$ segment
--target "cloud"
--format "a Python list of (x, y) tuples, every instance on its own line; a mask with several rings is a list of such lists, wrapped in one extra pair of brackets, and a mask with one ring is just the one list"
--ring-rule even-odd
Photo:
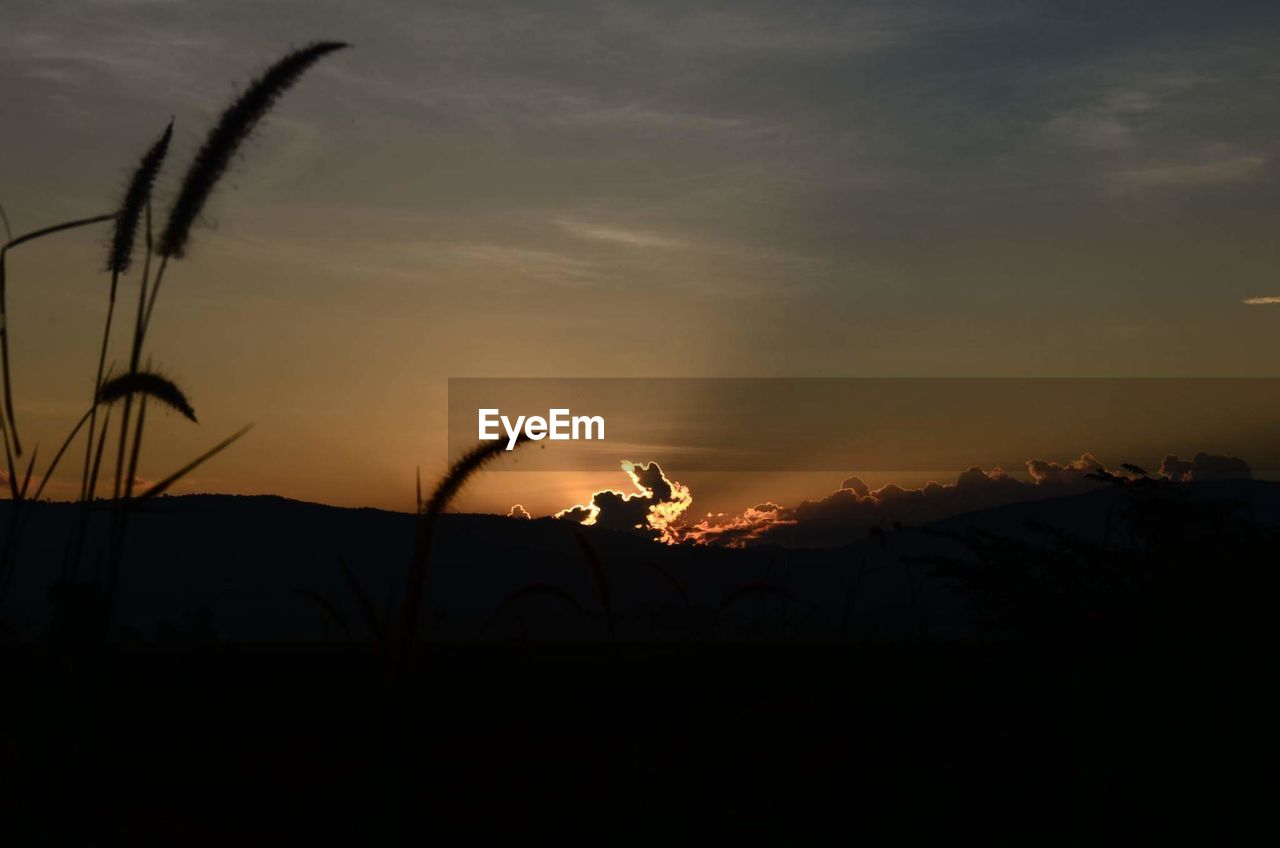
[(1173, 455), (1166, 456), (1160, 467), (1160, 474), (1172, 480), (1187, 482), (1198, 482), (1218, 480), (1252, 479), (1252, 473), (1249, 465), (1240, 457), (1213, 455), (1201, 452), (1188, 461)]
[(681, 540), (698, 544), (712, 544), (729, 547), (744, 547), (757, 542), (776, 527), (793, 526), (799, 521), (791, 515), (791, 510), (772, 502), (764, 502), (735, 515), (720, 513), (715, 515), (709, 514), (700, 522), (683, 530)]
[(841, 485), (841, 489), (846, 489), (851, 490), (861, 497), (869, 496), (870, 492), (868, 485), (860, 478), (855, 476), (846, 479)]
[(528, 520), (532, 518), (529, 512), (520, 504), (514, 504), (508, 514), (509, 518)]
[(1137, 145), (1135, 130), (1145, 114), (1153, 110), (1156, 99), (1142, 90), (1123, 90), (1106, 95), (1099, 103), (1086, 107), (1071, 109), (1056, 115), (1047, 123), (1046, 129), (1052, 134), (1060, 137), (1077, 147), (1095, 151), (1114, 151), (1131, 149)]
[(799, 54), (807, 58), (817, 55), (854, 55), (883, 51), (909, 40), (915, 30), (927, 25), (939, 25), (935, 17), (893, 4), (867, 5), (854, 9), (821, 6), (800, 12), (785, 4), (754, 4), (741, 8), (707, 9), (678, 7), (655, 15), (643, 5), (607, 5), (606, 22), (610, 28), (657, 50), (714, 56)]
[(1113, 179), (1122, 186), (1137, 189), (1148, 188), (1213, 186), (1241, 182), (1256, 176), (1267, 162), (1265, 158), (1257, 156), (1241, 156), (1234, 158), (1208, 162), (1172, 165), (1123, 171), (1113, 175)]
[(1056, 117), (1049, 122), (1048, 127), (1050, 132), (1064, 136), (1077, 146), (1093, 150), (1121, 150), (1131, 148), (1135, 143), (1132, 131), (1126, 124), (1113, 116), (1082, 114), (1065, 114)]
[(1263, 305), (1280, 304), (1280, 296), (1262, 296), (1258, 297), (1252, 297), (1243, 299), (1242, 303), (1249, 305)]
[(572, 235), (586, 239), (608, 242), (634, 248), (649, 248), (676, 249), (688, 247), (688, 243), (682, 240), (650, 232), (626, 228), (589, 223), (565, 219), (560, 219), (555, 222)]
[(906, 488), (892, 483), (873, 491), (862, 479), (853, 476), (843, 481), (841, 488), (820, 499), (804, 501), (791, 508), (770, 503), (756, 506), (736, 516), (714, 516), (684, 530), (684, 538), (691, 543), (738, 547), (764, 542), (797, 547), (837, 546), (863, 538), (871, 528), (898, 523), (919, 524), (966, 512), (1018, 501), (1085, 491), (1101, 484), (1084, 476), (1098, 464), (1089, 454), (1064, 465), (1037, 459), (1028, 464), (1033, 479), (1029, 482), (1008, 476), (1000, 467), (987, 471), (974, 466), (959, 474), (953, 484), (931, 482), (921, 488)]
[[(832, 547), (864, 539), (870, 530), (899, 524), (920, 525), (969, 512), (1015, 503), (1078, 494), (1106, 487), (1105, 475), (1132, 479), (1140, 470), (1136, 466), (1109, 468), (1088, 451), (1068, 463), (1035, 458), (1025, 463), (1027, 479), (1011, 476), (999, 467), (987, 470), (974, 466), (960, 473), (952, 483), (930, 482), (916, 489), (889, 484), (873, 490), (858, 476), (847, 477), (831, 494), (788, 507), (768, 500), (735, 514), (717, 513), (693, 521), (685, 515), (693, 499), (688, 487), (669, 479), (655, 461), (647, 464), (621, 463), (637, 490), (626, 494), (610, 490), (596, 492), (588, 503), (561, 510), (555, 517), (627, 532), (640, 533), (668, 544), (707, 545), (738, 548), (759, 544), (775, 544), (791, 547)], [(1178, 483), (1252, 478), (1250, 467), (1242, 458), (1200, 453), (1188, 461), (1171, 454), (1162, 461), (1158, 474)]]
[(627, 532), (639, 532), (660, 541), (673, 544), (680, 541), (678, 522), (693, 500), (688, 487), (667, 478), (657, 462), (641, 464), (623, 460), (621, 467), (631, 480), (637, 491), (626, 494), (611, 490), (596, 491), (588, 504), (573, 506), (559, 512), (555, 517)]
[(98, 10), (85, 10), (84, 20), (68, 21), (55, 11), (45, 16), (43, 10), (32, 15), (25, 28), (11, 25), (0, 28), (0, 53), (20, 79), (49, 84), (60, 93), (74, 87), (115, 88), (148, 97), (157, 92), (182, 91), (189, 94), (212, 95), (218, 91), (200, 72), (215, 62), (226, 60), (225, 37), (206, 31), (183, 31), (175, 25), (157, 25), (144, 4), (131, 4), (136, 8), (121, 8), (125, 4), (101, 5)]
[[(1134, 475), (1122, 469), (1109, 469), (1089, 452), (1066, 464), (1038, 458), (1025, 462), (1029, 480), (1012, 477), (998, 467), (989, 471), (974, 466), (959, 474), (953, 483), (931, 482), (920, 488), (905, 488), (892, 483), (872, 491), (863, 480), (854, 476), (842, 481), (841, 488), (821, 498), (786, 507), (768, 501), (733, 515), (708, 515), (696, 523), (679, 527), (680, 538), (687, 543), (734, 547), (765, 543), (796, 547), (838, 546), (863, 539), (871, 529), (896, 524), (924, 524), (955, 515), (1012, 503), (1063, 496), (1095, 490), (1108, 484), (1090, 476), (1100, 471), (1127, 478)], [(1238, 458), (1200, 454), (1188, 462), (1175, 456), (1166, 457), (1159, 472), (1173, 480), (1249, 479), (1249, 466)]]
[(1083, 476), (1093, 472), (1108, 470), (1091, 454), (1086, 452), (1078, 460), (1062, 465), (1052, 461), (1038, 460), (1031, 460), (1026, 463), (1028, 473), (1037, 484), (1060, 485), (1072, 485), (1086, 478)]
[(496, 243), (456, 243), (458, 244), (433, 246), (432, 250), (445, 262), (462, 263), (484, 268), (490, 273), (499, 273), (572, 287), (587, 285), (597, 276), (593, 263), (583, 258), (550, 251)]

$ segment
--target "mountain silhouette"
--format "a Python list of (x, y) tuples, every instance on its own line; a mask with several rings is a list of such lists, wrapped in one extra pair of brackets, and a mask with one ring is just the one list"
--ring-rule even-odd
[[(425, 617), (427, 638), (449, 641), (489, 639), (603, 640), (612, 624), (621, 640), (677, 640), (698, 637), (800, 639), (925, 637), (943, 639), (971, 634), (975, 625), (973, 604), (929, 563), (965, 556), (956, 534), (974, 532), (1037, 546), (1055, 534), (1098, 540), (1124, 511), (1127, 494), (1122, 488), (1107, 488), (1079, 495), (1000, 506), (917, 527), (901, 527), (840, 548), (790, 549), (768, 546), (740, 549), (662, 545), (630, 534), (593, 527), (580, 528), (603, 573), (594, 575), (571, 523), (553, 519), (521, 520), (495, 515), (445, 515), (435, 544)], [(398, 602), (408, 565), (415, 517), (410, 513), (334, 507), (271, 496), (191, 495), (157, 499), (136, 517), (123, 575), (118, 622), (134, 638), (214, 638), (236, 641), (306, 641), (344, 637), (313, 596), (324, 598), (352, 623), (362, 615), (338, 562), (346, 562), (372, 603), (384, 616)], [(25, 638), (39, 637), (53, 621), (56, 584), (75, 505), (38, 503), (22, 544), (4, 613), (10, 627)], [(1260, 526), (1280, 524), (1280, 484), (1260, 480), (1177, 484), (1176, 491), (1193, 501), (1237, 504)], [(108, 514), (105, 508), (94, 516), (88, 552), (104, 548)], [(526, 593), (504, 605), (503, 599), (532, 584), (559, 592)], [(600, 598), (600, 576), (605, 580), (612, 606), (607, 617)], [(104, 564), (87, 556), (84, 577), (92, 578)]]

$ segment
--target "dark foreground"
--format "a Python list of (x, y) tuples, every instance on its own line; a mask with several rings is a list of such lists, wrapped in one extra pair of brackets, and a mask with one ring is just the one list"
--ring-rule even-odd
[(1058, 649), (967, 644), (822, 646), (718, 644), (688, 645), (499, 645), (426, 649), (408, 692), (388, 698), (380, 666), (362, 647), (138, 644), (114, 647), (105, 658), (74, 657), (52, 646), (9, 646), (0, 656), (6, 674), (0, 709), (0, 769), (8, 784), (0, 802), (8, 844), (276, 845), (320, 838), (358, 845), (417, 843), (453, 835), (523, 837), (551, 832), (609, 844), (743, 836), (776, 841), (844, 840), (870, 831), (895, 837), (983, 838), (1011, 832), (1145, 839), (1162, 832), (1222, 838), (1244, 831), (1247, 812), (1261, 796), (1273, 716), (1266, 693), (1270, 666), (1236, 648)]

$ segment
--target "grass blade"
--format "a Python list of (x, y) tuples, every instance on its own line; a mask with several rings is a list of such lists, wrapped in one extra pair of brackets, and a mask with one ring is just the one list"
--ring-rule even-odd
[(175, 483), (206, 461), (224, 450), (251, 430), (253, 425), (248, 425), (221, 442), (180, 469), (149, 488), (135, 498), (135, 502), (141, 502), (157, 496), (164, 493)]
[(759, 582), (754, 582), (743, 585), (724, 596), (717, 611), (717, 617), (743, 599), (752, 595), (771, 595), (781, 598), (791, 598), (791, 593), (771, 583)]
[(84, 414), (70, 432), (55, 455), (44, 475), (32, 499), (38, 500), (56, 469), (61, 459), (76, 436), (90, 418), (92, 410)]
[(32, 472), (38, 452), (38, 444), (31, 454), (20, 491), (20, 501), (25, 500), (29, 486)]
[(340, 566), (345, 580), (351, 593), (355, 597), (366, 626), (376, 642), (380, 645), (385, 644), (385, 634), (381, 619), (371, 599), (358, 579), (345, 560), (340, 558)]
[(30, 232), (10, 240), (0, 248), (0, 372), (3, 376), (4, 414), (7, 419), (8, 429), (12, 431), (12, 450), (18, 457), (23, 454), (13, 406), (8, 337), (9, 339), (6, 298), (7, 286), (6, 259), (9, 250), (25, 243), (50, 235), (68, 230), (103, 222), (115, 218), (114, 214), (108, 214), (79, 219), (49, 226)]
[(99, 437), (98, 446), (95, 452), (86, 501), (91, 504), (96, 495), (96, 486), (100, 475), (101, 461), (104, 451), (105, 443), (107, 439), (111, 410), (108, 406), (103, 422)]
[(684, 585), (673, 573), (658, 563), (651, 560), (645, 560), (644, 564), (659, 575), (679, 594), (685, 607), (690, 607), (691, 603)]
[(541, 597), (548, 597), (557, 599), (572, 607), (587, 617), (588, 612), (573, 594), (559, 587), (550, 584), (540, 583), (533, 583), (521, 587), (505, 596), (483, 624), (477, 638), (481, 638), (498, 618), (503, 611), (517, 603), (530, 598)]
[[(418, 519), (413, 555), (404, 598), (395, 622), (398, 671), (403, 671), (418, 624), (425, 581), (429, 565), (430, 550), (436, 521), (469, 477), (486, 464), (507, 451), (507, 445), (502, 439), (478, 445), (459, 459), (437, 485)], [(529, 438), (521, 434), (515, 445), (523, 444)]]
[(353, 634), (346, 617), (337, 606), (322, 594), (316, 591), (301, 588), (297, 590), (301, 596), (315, 604), (342, 630), (349, 642), (354, 642)]
[(9, 484), (11, 497), (16, 502), (18, 498), (17, 476), (11, 442), (8, 429), (2, 409), (0, 409), (0, 435), (3, 439), (7, 471), (6, 476)]
[(596, 592), (606, 616), (606, 621), (611, 641), (616, 641), (616, 636), (613, 618), (611, 594), (606, 572), (602, 561), (579, 524), (571, 524), (571, 530), (579, 547), (582, 552), (590, 570)]
[(16, 238), (10, 239), (0, 250), (1, 254), (13, 248), (23, 244), (43, 237), (61, 232), (115, 219), (115, 213), (110, 213), (83, 218), (52, 225), (26, 233)]

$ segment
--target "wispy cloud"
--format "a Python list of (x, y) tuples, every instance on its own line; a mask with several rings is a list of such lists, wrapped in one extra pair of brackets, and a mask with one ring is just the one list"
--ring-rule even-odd
[(1121, 185), (1130, 188), (1196, 187), (1236, 183), (1255, 177), (1266, 163), (1266, 159), (1259, 156), (1248, 155), (1208, 162), (1171, 165), (1122, 171), (1114, 174), (1114, 180)]
[(1051, 134), (1062, 138), (1074, 145), (1088, 150), (1111, 151), (1131, 149), (1137, 145), (1136, 131), (1143, 117), (1152, 111), (1156, 100), (1144, 90), (1122, 90), (1108, 94), (1097, 104), (1068, 110), (1056, 115), (1047, 123), (1046, 128)]
[(104, 78), (131, 89), (145, 91), (156, 86), (157, 81), (181, 81), (184, 85), (195, 86), (199, 77), (190, 73), (192, 55), (208, 58), (221, 52), (210, 41), (166, 29), (146, 28), (126, 29), (116, 26), (106, 26), (92, 32), (58, 29), (0, 30), (0, 48), (23, 78), (63, 84), (100, 84)]
[(565, 219), (557, 219), (556, 224), (571, 234), (580, 238), (617, 244), (633, 248), (684, 249), (692, 246), (690, 241), (648, 231)]
[(1262, 296), (1258, 297), (1252, 297), (1243, 299), (1242, 303), (1249, 305), (1267, 305), (1280, 304), (1280, 296)]
[(645, 4), (610, 4), (602, 21), (612, 30), (660, 48), (715, 54), (837, 53), (844, 54), (878, 51), (906, 42), (914, 30), (938, 24), (936, 17), (912, 8), (893, 5), (864, 4), (859, 8), (817, 6), (799, 11), (785, 4), (763, 4), (748, 8), (704, 9), (676, 6), (677, 14), (656, 14)]

